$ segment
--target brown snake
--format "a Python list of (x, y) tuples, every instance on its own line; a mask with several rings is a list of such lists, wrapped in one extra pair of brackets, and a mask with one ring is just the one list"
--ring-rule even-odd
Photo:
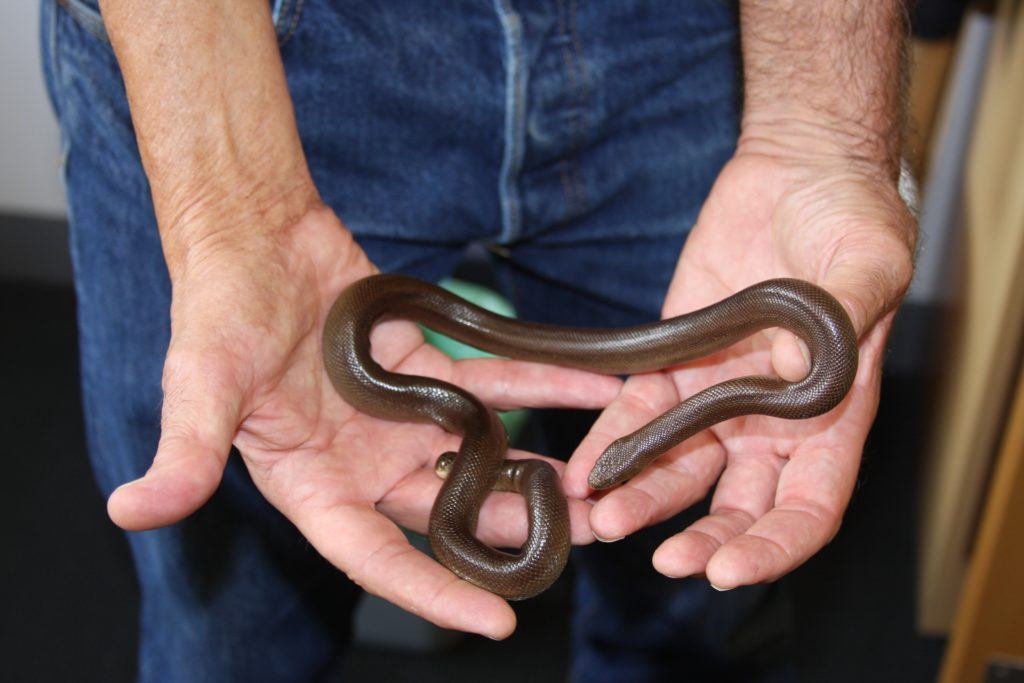
[[(503, 356), (618, 375), (654, 371), (708, 355), (765, 328), (783, 327), (804, 340), (811, 357), (809, 374), (795, 383), (772, 377), (748, 376), (721, 382), (686, 399), (640, 429), (611, 443), (589, 474), (589, 486), (601, 490), (629, 480), (660, 455), (701, 430), (739, 415), (758, 414), (794, 419), (809, 418), (829, 411), (843, 399), (853, 382), (857, 365), (857, 337), (842, 306), (823, 289), (802, 280), (778, 279), (761, 282), (706, 308), (662, 321), (619, 329), (573, 328), (517, 321), (488, 312), (434, 285), (402, 275), (373, 275), (351, 284), (336, 300), (326, 319), (322, 346), (326, 370), (340, 396), (360, 412), (386, 420), (433, 423), (463, 437), (458, 454), (443, 454), (436, 469), (445, 478), (431, 513), (428, 533), (435, 556), (458, 576), (510, 600), (530, 598), (547, 588), (562, 572), (570, 550), (568, 507), (554, 468), (540, 460), (505, 460), (508, 438), (495, 412), (466, 390), (436, 379), (388, 372), (371, 358), (369, 334), (376, 322), (386, 317), (414, 321), (470, 345)], [(528, 513), (528, 538), (518, 553), (510, 554), (484, 544), (474, 536), (480, 507), (492, 489), (516, 491), (525, 497)]]

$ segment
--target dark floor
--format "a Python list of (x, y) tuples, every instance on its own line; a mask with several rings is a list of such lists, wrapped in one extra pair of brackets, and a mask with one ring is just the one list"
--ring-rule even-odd
[[(125, 540), (105, 518), (103, 503), (92, 482), (82, 440), (82, 425), (77, 393), (73, 300), (70, 290), (0, 283), (0, 350), (2, 386), (0, 409), (7, 438), (0, 447), (5, 468), (0, 479), (0, 528), (7, 545), (0, 566), (0, 679), (14, 681), (67, 681), (116, 683), (133, 678), (137, 593)], [(867, 450), (860, 484), (841, 533), (829, 547), (784, 582), (792, 597), (798, 667), (803, 681), (841, 683), (925, 682), (934, 680), (943, 643), (917, 637), (913, 630), (916, 489), (924, 382), (903, 372), (886, 377), (881, 411)], [(517, 635), (503, 644), (467, 638), (441, 655), (405, 654), (356, 647), (344, 667), (349, 681), (560, 681), (565, 676), (567, 631), (565, 598), (555, 597), (517, 606), (521, 620)]]

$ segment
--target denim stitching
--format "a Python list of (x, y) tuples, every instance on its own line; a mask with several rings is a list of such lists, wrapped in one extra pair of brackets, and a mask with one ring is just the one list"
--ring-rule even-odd
[[(574, 172), (571, 160), (571, 155), (576, 143), (578, 116), (574, 113), (569, 120), (569, 144), (566, 152), (559, 164), (561, 182), (569, 214), (573, 211), (576, 205), (576, 185), (573, 179)], [(571, 51), (564, 39), (568, 37), (568, 30), (566, 24), (566, 14), (564, 0), (557, 0), (556, 4), (557, 20), (557, 34), (561, 44), (560, 52), (568, 81), (570, 91), (576, 91), (575, 72), (572, 63)]]
[(525, 140), (525, 118), (524, 113), (526, 85), (526, 75), (523, 69), (522, 50), (522, 21), (511, 5), (511, 0), (494, 0), (494, 6), (502, 25), (505, 45), (506, 85), (504, 136), (505, 145), (499, 179), (499, 192), (502, 215), (502, 230), (498, 242), (508, 243), (518, 238), (522, 228), (520, 198), (518, 194), (517, 181), (523, 162), (523, 147)]
[(304, 5), (304, 0), (296, 0), (296, 2), (293, 10), (289, 27), (283, 38), (280, 39), (279, 46), (282, 46), (290, 40), (296, 31), (301, 13)]
[(271, 10), (271, 20), (274, 28), (276, 40), (280, 46), (283, 36), (280, 23), (282, 16), (286, 16), (291, 0), (274, 0)]
[(561, 164), (562, 187), (570, 213), (582, 211), (586, 205), (585, 189), (576, 154), (579, 150), (586, 131), (586, 105), (589, 95), (582, 63), (582, 51), (579, 37), (577, 16), (578, 0), (570, 0), (567, 8), (564, 0), (557, 0), (558, 34), (561, 39), (569, 39), (562, 43), (561, 53), (567, 76), (569, 88), (575, 95), (575, 110), (571, 115), (569, 126), (569, 144)]
[(575, 159), (575, 176), (578, 186), (578, 194), (581, 204), (581, 208), (585, 208), (587, 201), (585, 188), (580, 167), (580, 160), (575, 154), (585, 139), (587, 128), (587, 112), (586, 108), (589, 100), (589, 94), (585, 64), (583, 58), (580, 36), (578, 29), (578, 0), (570, 0), (570, 14), (569, 23), (575, 55), (575, 62), (579, 79), (578, 120), (578, 130), (579, 136), (577, 144), (573, 148)]

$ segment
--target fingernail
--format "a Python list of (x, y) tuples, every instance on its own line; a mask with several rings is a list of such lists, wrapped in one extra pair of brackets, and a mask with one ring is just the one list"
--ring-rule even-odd
[(607, 539), (609, 538), (604, 538), (600, 536), (595, 533), (594, 535), (596, 540), (603, 543), (611, 543), (616, 542), (623, 539), (624, 536), (613, 538)]
[(709, 582), (709, 585), (715, 590), (719, 592), (724, 592), (732, 589), (726, 588), (720, 587), (714, 584)]

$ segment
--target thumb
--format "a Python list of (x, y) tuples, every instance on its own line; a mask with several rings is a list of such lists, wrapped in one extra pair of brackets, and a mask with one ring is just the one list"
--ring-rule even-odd
[(219, 484), (234, 436), (240, 420), (241, 390), (234, 380), (228, 355), (224, 350), (204, 352), (174, 349), (173, 341), (164, 366), (163, 379), (164, 397), (159, 445), (152, 465), (143, 477), (123, 485), (113, 492), (108, 501), (108, 514), (115, 524), (127, 530), (146, 530), (173, 524), (195, 511), (209, 499)]
[[(870, 243), (837, 250), (825, 274), (817, 283), (837, 299), (849, 316), (859, 339), (867, 335), (879, 320), (896, 308), (905, 293), (911, 279), (913, 268), (911, 252), (905, 243), (893, 236), (890, 243), (877, 239)], [(771, 356), (773, 368), (784, 379), (795, 381), (803, 377), (809, 369), (810, 359), (806, 345), (794, 333), (779, 329), (773, 339)]]

